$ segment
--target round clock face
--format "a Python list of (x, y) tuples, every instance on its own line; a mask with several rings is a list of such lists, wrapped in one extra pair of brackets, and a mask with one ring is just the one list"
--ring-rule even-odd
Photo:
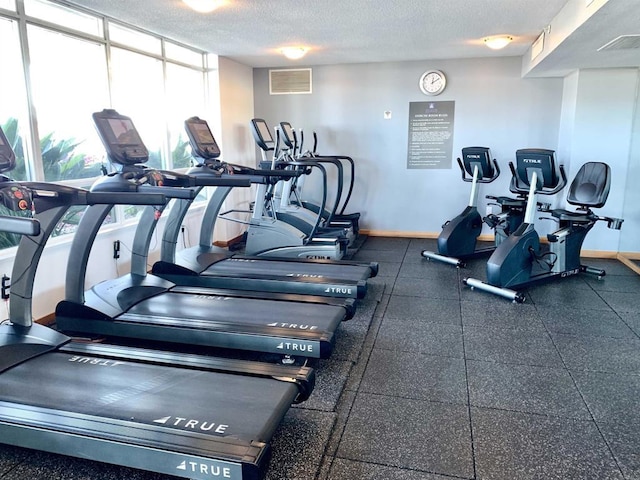
[(419, 83), (420, 88), (423, 93), (429, 95), (437, 95), (441, 93), (445, 89), (446, 83), (446, 78), (443, 72), (436, 70), (431, 70), (424, 73), (421, 77)]

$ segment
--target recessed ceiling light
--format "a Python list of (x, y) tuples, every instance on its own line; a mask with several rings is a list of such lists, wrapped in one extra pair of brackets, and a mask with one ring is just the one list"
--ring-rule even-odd
[(183, 0), (184, 3), (194, 10), (201, 13), (208, 13), (213, 11), (219, 7), (224, 3), (224, 0)]
[(484, 38), (484, 42), (486, 46), (492, 49), (497, 50), (501, 49), (507, 46), (513, 39), (513, 37), (508, 35), (500, 35), (494, 36)]
[(284, 47), (280, 50), (283, 55), (287, 58), (292, 60), (296, 60), (302, 58), (307, 52), (309, 48), (298, 46), (294, 47)]

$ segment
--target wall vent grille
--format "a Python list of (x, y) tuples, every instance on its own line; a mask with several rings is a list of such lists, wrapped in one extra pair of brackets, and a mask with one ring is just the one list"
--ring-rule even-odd
[(271, 95), (304, 94), (312, 94), (312, 71), (310, 67), (303, 69), (287, 69), (269, 70), (269, 87)]
[(622, 35), (612, 40), (598, 49), (598, 51), (610, 50), (627, 49), (640, 49), (640, 34), (635, 34), (633, 35)]

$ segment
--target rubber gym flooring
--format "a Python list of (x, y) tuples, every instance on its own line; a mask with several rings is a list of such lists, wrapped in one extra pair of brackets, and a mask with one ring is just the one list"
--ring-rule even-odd
[[(520, 306), (461, 285), (463, 276), (484, 277), (484, 260), (473, 261), (465, 270), (421, 259), (420, 250), (436, 248), (433, 240), (369, 238), (353, 259), (380, 262), (380, 275), (370, 281), (370, 290), (353, 319), (342, 324), (333, 358), (318, 363), (318, 384), (310, 400), (291, 409), (273, 440), (274, 456), (267, 476), (268, 480), (415, 480), (640, 479), (640, 277), (617, 261), (588, 259), (584, 263), (605, 268), (608, 274), (601, 282), (584, 274), (529, 289), (526, 302)], [(0, 445), (0, 477), (4, 480), (45, 479), (85, 480), (100, 479), (162, 480), (170, 477)]]

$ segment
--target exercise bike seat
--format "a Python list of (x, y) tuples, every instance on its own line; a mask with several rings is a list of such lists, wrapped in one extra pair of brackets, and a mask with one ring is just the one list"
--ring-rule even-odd
[(607, 164), (600, 162), (587, 162), (579, 169), (571, 184), (567, 196), (567, 203), (578, 207), (578, 211), (571, 211), (564, 209), (555, 209), (550, 212), (553, 217), (561, 221), (566, 221), (576, 223), (590, 223), (599, 218), (591, 212), (591, 208), (602, 208), (605, 204), (610, 190), (611, 174), (610, 168)]
[(567, 203), (580, 207), (586, 210), (590, 208), (600, 208), (604, 206), (607, 200), (610, 191), (611, 173), (610, 167), (606, 164), (601, 162), (586, 162), (579, 170), (571, 184), (567, 196)]

